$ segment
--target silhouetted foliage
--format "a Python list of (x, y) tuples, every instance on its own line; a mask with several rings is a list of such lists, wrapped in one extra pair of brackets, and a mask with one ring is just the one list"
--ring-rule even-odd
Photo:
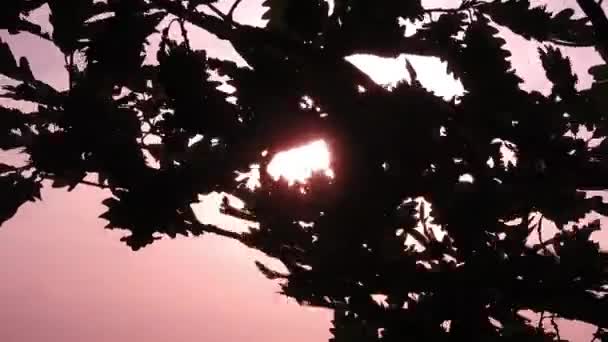
[[(23, 203), (39, 199), (43, 180), (70, 190), (82, 183), (109, 189), (113, 196), (105, 200), (107, 228), (128, 230), (124, 241), (135, 251), (164, 236), (220, 234), (279, 259), (285, 265), (286, 273), (255, 263), (268, 278), (281, 280), (282, 292), (301, 303), (335, 310), (332, 341), (555, 341), (561, 338), (553, 320), (558, 317), (588, 322), (597, 326), (596, 340), (606, 340), (608, 321), (608, 256), (591, 238), (601, 223), (583, 219), (591, 212), (608, 215), (608, 205), (594, 191), (608, 190), (608, 65), (597, 65), (590, 70), (595, 80), (590, 89), (577, 89), (578, 80), (560, 46), (593, 46), (608, 60), (608, 20), (595, 0), (578, 0), (586, 16), (575, 16), (572, 8), (554, 14), (525, 0), (491, 1), (464, 0), (458, 9), (424, 8), (419, 0), (393, 1), (334, 0), (333, 6), (322, 0), (266, 0), (266, 28), (243, 25), (232, 19), (238, 0), (225, 15), (214, 6), (215, 1), (137, 0), (5, 0), (0, 3), (0, 29), (34, 34), (53, 43), (64, 54), (70, 79), (68, 90), (57, 90), (35, 77), (26, 58), (16, 59), (9, 46), (0, 40), (0, 74), (16, 81), (4, 87), (3, 97), (38, 104), (32, 113), (0, 106), (0, 150), (18, 150), (30, 159), (25, 166), (0, 165), (0, 223), (12, 217)], [(464, 85), (465, 93), (448, 101), (422, 87), (410, 62), (406, 66), (411, 78), (387, 90), (344, 59), (354, 54), (434, 56), (448, 63), (448, 71)], [(334, 178), (316, 174), (306, 183), (291, 186), (283, 179), (276, 180), (264, 172), (274, 153), (322, 137), (332, 149)], [(521, 90), (522, 79), (515, 74), (499, 28), (504, 26), (522, 37), (539, 41), (540, 60), (552, 87), (549, 95)], [(200, 223), (191, 207), (199, 195), (216, 191), (233, 195), (245, 201), (242, 210), (223, 203), (224, 213), (260, 223), (243, 234)], [(230, 42), (248, 65), (212, 58), (190, 46), (188, 23)], [(26, 14), (46, 4), (50, 12), (51, 35), (29, 20)], [(235, 172), (249, 172), (253, 163), (259, 165), (259, 187), (251, 189), (235, 179)], [(155, 59), (148, 50), (152, 33), (161, 36)], [(405, 36), (402, 20), (420, 24), (414, 35)], [(521, 310), (531, 310), (542, 315), (538, 325), (522, 316)], [(231, 93), (218, 89), (217, 74), (235, 88)], [(543, 224), (558, 227), (554, 237), (543, 235)], [(373, 299), (375, 294), (385, 297), (383, 304)]]

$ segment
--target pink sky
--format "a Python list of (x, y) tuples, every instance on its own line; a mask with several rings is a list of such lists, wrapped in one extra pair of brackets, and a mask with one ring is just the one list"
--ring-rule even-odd
[[(194, 341), (251, 341), (255, 342), (302, 341), (327, 341), (331, 314), (323, 310), (304, 308), (276, 293), (279, 289), (277, 284), (264, 278), (254, 266), (254, 259), (263, 257), (232, 242), (209, 235), (198, 238), (164, 239), (138, 252), (133, 252), (118, 240), (122, 233), (104, 230), (105, 221), (96, 218), (103, 210), (100, 201), (108, 195), (95, 189), (79, 187), (71, 193), (45, 188), (43, 202), (25, 205), (13, 219), (3, 225), (0, 233), (0, 342), (55, 341), (59, 342)], [(68, 79), (61, 67), (63, 58), (56, 49), (30, 36), (21, 35), (7, 38), (16, 54), (29, 56), (35, 75), (61, 89)], [(508, 40), (517, 52), (513, 58), (519, 74), (530, 77), (529, 88), (542, 88), (546, 86), (537, 61), (535, 47), (522, 40)], [(588, 67), (600, 61), (590, 48), (569, 52), (574, 58), (575, 69), (583, 76)], [(200, 33), (193, 37), (197, 45), (207, 47), (214, 56), (232, 55), (231, 47)], [(260, 15), (259, 0), (245, 0), (243, 8), (237, 13), (242, 21), (256, 22)], [(589, 329), (569, 329), (568, 335), (576, 342), (589, 334)], [(560, 8), (573, 0), (552, 0), (551, 7)], [(432, 74), (428, 79), (435, 83), (443, 81)], [(368, 62), (367, 67), (373, 69), (374, 62)]]
[(122, 233), (102, 229), (104, 221), (96, 218), (103, 208), (98, 203), (106, 196), (103, 192), (82, 187), (71, 193), (53, 190), (44, 191), (44, 203), (26, 205), (0, 232), (0, 342), (54, 341), (68, 342), (143, 341), (328, 341), (329, 312), (301, 307), (287, 298), (277, 294), (278, 286), (262, 276), (252, 262), (263, 257), (230, 241), (211, 236), (163, 240), (138, 252), (133, 252), (118, 240)]

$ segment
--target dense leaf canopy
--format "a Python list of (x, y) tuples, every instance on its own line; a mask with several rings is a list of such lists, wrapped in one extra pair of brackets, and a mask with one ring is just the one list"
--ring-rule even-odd
[[(282, 292), (304, 304), (334, 309), (333, 341), (548, 341), (560, 339), (559, 330), (532, 323), (520, 314), (529, 309), (550, 320), (559, 317), (587, 322), (598, 327), (597, 338), (605, 338), (608, 323), (608, 256), (589, 236), (601, 228), (600, 221), (582, 220), (590, 213), (608, 214), (608, 207), (596, 193), (608, 188), (608, 65), (592, 67), (594, 82), (590, 89), (580, 90), (571, 65), (559, 46), (592, 46), (608, 61), (608, 19), (594, 0), (578, 0), (583, 17), (568, 8), (554, 14), (525, 0), (492, 1), (464, 0), (458, 8), (424, 8), (419, 0), (399, 1), (334, 0), (265, 0), (265, 28), (245, 25), (232, 20), (241, 0), (222, 13), (212, 0), (4, 0), (0, 2), (0, 28), (14, 34), (25, 32), (49, 41), (63, 53), (70, 78), (67, 90), (57, 90), (35, 77), (26, 58), (16, 59), (8, 44), (0, 41), (0, 73), (14, 81), (4, 87), (3, 98), (36, 103), (34, 112), (0, 106), (0, 150), (17, 150), (29, 157), (26, 166), (0, 165), (0, 223), (10, 219), (24, 202), (39, 200), (43, 180), (51, 180), (54, 187), (72, 189), (82, 183), (109, 189), (112, 196), (105, 200), (107, 228), (130, 231), (123, 241), (136, 251), (164, 236), (216, 234), (239, 241), (283, 262), (287, 271), (282, 273), (258, 263), (260, 270), (271, 279), (282, 279)], [(448, 71), (464, 85), (465, 93), (447, 101), (422, 86), (408, 61), (409, 79), (387, 90), (344, 59), (355, 54), (395, 57), (405, 54), (437, 57), (448, 64)], [(321, 137), (331, 147), (333, 178), (316, 173), (308, 182), (292, 186), (261, 171), (256, 189), (245, 186), (246, 179), (235, 180), (235, 172), (248, 173), (253, 165), (264, 171), (275, 153)], [(514, 73), (499, 27), (505, 27), (524, 38), (538, 41), (542, 65), (552, 87), (549, 95), (521, 90), (522, 79)], [(231, 194), (245, 201), (244, 209), (222, 205), (227, 214), (260, 223), (242, 234), (198, 222), (191, 205), (200, 195), (215, 192)], [(230, 42), (248, 65), (209, 57), (206, 51), (191, 47), (189, 24)], [(28, 13), (45, 5), (50, 12), (50, 31), (29, 20)], [(152, 33), (161, 34), (156, 56), (149, 56)], [(235, 91), (218, 90), (218, 76), (228, 81)], [(558, 232), (548, 240), (542, 226), (555, 225)], [(403, 21), (418, 25), (414, 34), (406, 36)], [(384, 295), (385, 303), (374, 302), (372, 295)]]

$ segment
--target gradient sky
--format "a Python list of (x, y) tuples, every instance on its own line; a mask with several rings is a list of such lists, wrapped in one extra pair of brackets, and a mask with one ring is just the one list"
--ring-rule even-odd
[[(105, 222), (97, 217), (104, 209), (99, 202), (109, 194), (95, 188), (79, 187), (71, 193), (46, 187), (43, 193), (44, 202), (25, 204), (13, 219), (3, 225), (0, 234), (0, 342), (55, 341), (59, 342), (194, 341), (236, 341), (273, 342), (328, 341), (331, 315), (328, 311), (300, 307), (292, 301), (277, 294), (278, 286), (261, 275), (254, 266), (253, 260), (267, 261), (258, 253), (244, 248), (234, 242), (208, 235), (197, 238), (164, 239), (138, 252), (133, 252), (119, 241), (122, 232), (103, 230)], [(27, 56), (37, 77), (59, 88), (65, 88), (68, 77), (62, 68), (63, 56), (52, 46), (29, 35), (9, 36), (0, 30), (0, 36), (7, 40), (18, 56)], [(505, 33), (518, 74), (527, 76), (526, 89), (547, 89), (546, 80), (540, 71), (535, 44)], [(457, 89), (457, 84), (448, 81), (440, 75), (442, 69), (438, 63), (417, 59), (414, 63), (427, 86), (446, 94)], [(372, 58), (362, 58), (356, 64), (389, 83), (403, 69), (403, 63), (380, 63)], [(589, 83), (587, 68), (601, 61), (592, 49), (567, 49), (585, 88)], [(230, 46), (198, 31), (192, 38), (195, 45), (207, 48), (212, 56), (236, 58)], [(245, 0), (236, 15), (242, 22), (259, 23), (261, 0)], [(578, 342), (591, 333), (591, 327), (570, 327), (562, 335)], [(557, 9), (574, 4), (573, 0), (551, 0), (550, 8)], [(458, 3), (458, 1), (424, 1), (432, 5)], [(237, 220), (224, 220), (223, 224), (239, 229)], [(37, 20), (44, 21), (45, 13), (37, 13)]]

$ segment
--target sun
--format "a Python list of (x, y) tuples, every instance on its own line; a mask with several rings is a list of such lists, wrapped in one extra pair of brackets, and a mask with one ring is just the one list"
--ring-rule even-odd
[[(389, 87), (389, 89), (402, 81), (411, 82), (411, 76), (406, 67), (406, 58), (418, 72), (417, 76), (422, 85), (430, 89), (438, 96), (449, 99), (462, 94), (464, 90), (461, 83), (447, 74), (446, 64), (435, 58), (420, 57), (403, 55), (396, 58), (385, 58), (369, 55), (355, 55), (345, 58), (351, 63), (371, 77), (375, 83)], [(273, 157), (265, 170), (276, 180), (283, 178), (291, 185), (298, 183), (305, 183), (311, 177), (314, 172), (323, 172), (326, 176), (334, 178), (334, 174), (331, 168), (331, 154), (328, 146), (324, 140), (320, 139), (305, 144), (295, 148), (279, 152)], [(257, 176), (249, 177), (248, 187), (253, 188), (259, 186), (259, 172)], [(263, 171), (257, 167), (254, 173)]]
[(333, 177), (333, 172), (331, 169), (331, 155), (328, 146), (324, 140), (317, 140), (301, 146), (275, 154), (267, 166), (267, 172), (276, 180), (283, 178), (291, 185), (297, 183), (304, 183), (311, 177), (314, 172), (321, 172), (329, 177)]
[[(324, 140), (315, 140), (297, 147), (279, 152), (272, 157), (265, 171), (276, 180), (282, 178), (286, 180), (289, 185), (305, 184), (314, 172), (321, 172), (332, 179), (335, 175), (331, 168), (331, 155), (329, 147)], [(199, 195), (199, 201), (190, 204), (199, 222), (206, 224), (213, 224), (234, 231), (247, 231), (250, 227), (254, 227), (256, 223), (237, 218), (221, 213), (220, 208), (225, 196), (228, 200), (230, 206), (237, 209), (242, 209), (246, 206), (242, 200), (228, 193), (221, 193), (214, 192), (204, 195)], [(240, 173), (235, 180), (244, 183), (247, 188), (252, 191), (260, 187), (260, 168), (257, 164), (252, 166), (250, 172)], [(303, 194), (307, 192), (301, 187), (299, 191)]]

